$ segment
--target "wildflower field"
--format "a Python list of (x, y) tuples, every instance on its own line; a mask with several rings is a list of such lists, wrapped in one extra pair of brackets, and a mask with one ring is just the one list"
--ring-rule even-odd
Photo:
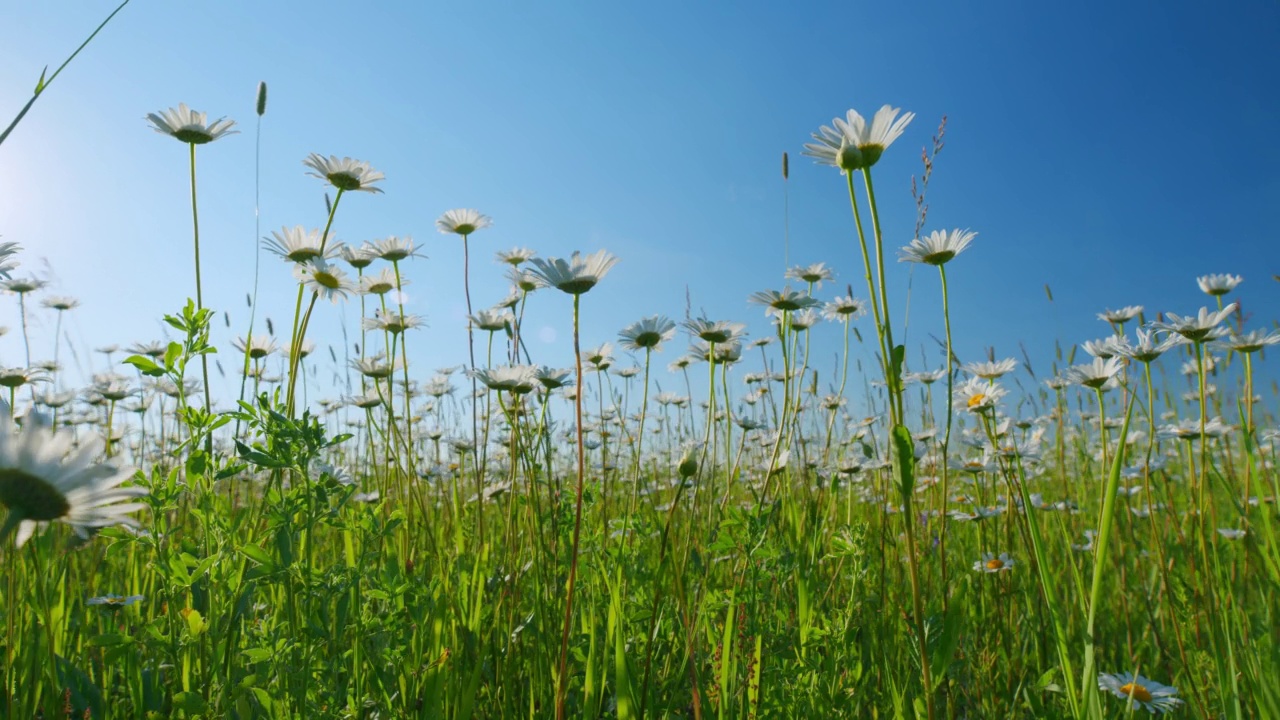
[[(1274, 388), (1255, 388), (1255, 367), (1280, 339), (1273, 316), (1241, 311), (1238, 274), (1202, 275), (1203, 307), (1077, 307), (1098, 320), (1096, 338), (1064, 338), (1050, 369), (1021, 358), (956, 356), (947, 280), (983, 241), (960, 217), (932, 217), (926, 199), (935, 163), (944, 161), (945, 119), (927, 141), (916, 177), (893, 177), (877, 166), (883, 155), (914, 152), (915, 114), (887, 105), (846, 111), (781, 156), (782, 179), (799, 159), (820, 164), (848, 195), (846, 252), (763, 279), (738, 318), (650, 314), (644, 297), (629, 300), (614, 337), (584, 337), (581, 319), (607, 311), (593, 302), (622, 259), (597, 246), (561, 259), (484, 243), (496, 221), (475, 209), (444, 210), (434, 228), (465, 251), (461, 268), (431, 266), (408, 235), (342, 243), (383, 230), (344, 222), (344, 210), (395, 191), (376, 161), (311, 153), (296, 170), (327, 212), (259, 235), (262, 282), (289, 282), (291, 307), (263, 310), (251, 295), (228, 344), (210, 339), (225, 309), (205, 306), (209, 285), (232, 280), (201, 274), (199, 159), (218, 152), (228, 135), (256, 136), (269, 110), (266, 84), (235, 121), (185, 106), (141, 110), (159, 153), (182, 146), (192, 232), (172, 273), (191, 273), (190, 298), (168, 298), (165, 339), (128, 338), (101, 350), (113, 369), (81, 380), (65, 371), (63, 320), (82, 300), (54, 293), (26, 258), (37, 238), (0, 242), (0, 288), (22, 317), (6, 341), (0, 414), (0, 651), (4, 660), (0, 718), (1115, 718), (1167, 713), (1175, 717), (1280, 718), (1280, 494)], [(406, 337), (426, 333), (456, 341), (464, 330), (405, 311), (403, 287), (449, 279), (466, 302), (467, 363), (434, 369), (415, 359)], [(916, 284), (937, 283), (942, 305), (911, 310), (936, 316), (946, 333), (924, 353), (902, 344), (908, 269)], [(570, 301), (573, 335), (553, 346), (526, 342), (525, 311), (555, 297)], [(312, 323), (342, 304), (359, 319), (346, 338), (318, 335)], [(916, 217), (883, 218), (877, 196), (911, 187)], [(836, 373), (809, 352), (818, 332), (841, 339)], [(236, 377), (238, 396), (207, 391), (214, 360)], [(507, 297), (472, 297), (477, 275), (509, 279)], [(310, 369), (320, 362), (338, 366), (347, 386), (326, 387)], [(28, 319), (56, 327), (51, 348), (30, 342)], [(49, 88), (62, 68), (42, 81), (0, 144)], [(767, 318), (769, 332), (748, 334), (745, 315)], [(850, 361), (861, 346), (873, 362)]]

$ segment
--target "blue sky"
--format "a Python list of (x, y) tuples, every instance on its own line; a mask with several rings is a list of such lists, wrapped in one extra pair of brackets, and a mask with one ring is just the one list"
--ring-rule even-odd
[[(507, 287), (492, 252), (520, 245), (550, 256), (607, 248), (621, 260), (585, 302), (584, 345), (615, 339), (618, 328), (653, 312), (683, 317), (687, 291), (694, 312), (768, 328), (747, 294), (784, 285), (782, 151), (791, 152), (789, 208), (791, 262), (827, 261), (839, 274), (819, 295), (830, 298), (848, 283), (866, 297), (842, 177), (798, 155), (811, 132), (852, 107), (868, 115), (885, 102), (916, 113), (916, 119), (875, 169), (888, 247), (908, 242), (915, 219), (909, 184), (941, 116), (948, 116), (947, 139), (930, 190), (929, 229), (970, 228), (980, 233), (971, 250), (949, 266), (958, 356), (1018, 356), (1024, 343), (1043, 378), (1056, 340), (1066, 346), (1106, 334), (1095, 313), (1124, 304), (1187, 314), (1208, 303), (1193, 278), (1213, 271), (1243, 274), (1239, 295), (1255, 326), (1271, 326), (1280, 306), (1280, 257), (1269, 216), (1280, 200), (1280, 146), (1273, 140), (1280, 114), (1280, 6), (1259, 0), (1206, 8), (1187, 2), (781, 3), (166, 3), (134, 0), (59, 79), (0, 150), (0, 236), (24, 245), (22, 273), (35, 272), (85, 303), (68, 316), (67, 331), (83, 362), (104, 370), (103, 357), (84, 358), (85, 348), (161, 337), (159, 318), (194, 292), (185, 146), (149, 130), (144, 115), (181, 103), (238, 121), (241, 133), (202, 147), (198, 157), (206, 304), (231, 316), (232, 330), (217, 329), (230, 374), (230, 335), (244, 332), (254, 264), (254, 90), (261, 79), (271, 88), (262, 130), (261, 234), (285, 225), (322, 226), (324, 186), (300, 164), (309, 152), (359, 157), (386, 173), (385, 194), (343, 198), (334, 229), (344, 242), (411, 234), (429, 257), (411, 262), (408, 308), (431, 324), (410, 339), (417, 377), (466, 358), (460, 243), (433, 228), (444, 209), (473, 206), (494, 218), (494, 227), (473, 237), (472, 295), (478, 308), (501, 299)], [(0, 26), (0, 115), (17, 113), (45, 64), (56, 66), (115, 5), (59, 1), (6, 6)], [(889, 279), (899, 329), (910, 279), (909, 359), (941, 366), (936, 274), (891, 263)], [(526, 319), (535, 362), (569, 365), (568, 298), (537, 294)], [(263, 255), (260, 308), (286, 335), (296, 286), (279, 259)], [(311, 337), (341, 353), (340, 320), (355, 332), (359, 306), (319, 306)], [(22, 364), (16, 301), (0, 301), (0, 322), (15, 329), (0, 340), (0, 364)], [(826, 384), (840, 338), (836, 327), (818, 327), (813, 352)], [(53, 318), (32, 313), (34, 359), (52, 355)]]

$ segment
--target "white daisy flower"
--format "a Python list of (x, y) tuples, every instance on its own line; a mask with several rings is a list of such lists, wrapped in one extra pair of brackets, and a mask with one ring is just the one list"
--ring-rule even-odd
[(1136, 343), (1127, 346), (1124, 354), (1134, 359), (1144, 363), (1152, 362), (1165, 352), (1183, 343), (1181, 335), (1171, 335), (1162, 340), (1157, 340), (1154, 331), (1139, 329), (1136, 332)]
[(783, 291), (768, 290), (756, 292), (749, 296), (748, 301), (757, 304), (767, 306), (770, 310), (781, 311), (796, 311), (817, 306), (822, 303), (803, 292), (795, 291), (785, 287)]
[(926, 237), (914, 239), (900, 250), (899, 262), (913, 262), (940, 266), (944, 265), (966, 249), (977, 233), (966, 230), (954, 229), (949, 231), (934, 231)]
[(86, 601), (86, 605), (97, 606), (104, 606), (105, 609), (114, 610), (134, 604), (145, 599), (145, 596), (141, 595), (122, 596), (117, 594), (106, 594), (108, 595), (90, 598)]
[(501, 263), (510, 265), (514, 267), (518, 266), (532, 259), (537, 254), (533, 250), (526, 248), (521, 248), (517, 247), (510, 250), (502, 251), (498, 251), (495, 255), (496, 260)]
[(1212, 274), (1196, 278), (1199, 287), (1203, 292), (1212, 296), (1221, 296), (1229, 293), (1237, 287), (1243, 280), (1242, 276), (1227, 274)]
[(41, 303), (44, 307), (58, 311), (66, 311), (79, 307), (81, 303), (78, 299), (68, 296), (48, 296), (42, 299)]
[(1262, 329), (1258, 329), (1242, 334), (1232, 334), (1226, 343), (1231, 349), (1241, 353), (1250, 353), (1257, 352), (1269, 346), (1280, 344), (1280, 331), (1275, 330), (1269, 331)]
[(1091, 363), (1075, 365), (1067, 371), (1067, 377), (1073, 382), (1092, 389), (1109, 389), (1117, 384), (1116, 376), (1123, 370), (1123, 361), (1117, 357), (1111, 357), (1105, 360), (1096, 356)]
[(671, 340), (674, 336), (676, 327), (674, 322), (662, 315), (653, 315), (635, 322), (623, 329), (619, 334), (620, 342), (623, 348), (633, 351), (646, 350), (660, 350), (662, 343)]
[(979, 377), (973, 377), (966, 380), (954, 388), (954, 406), (956, 410), (974, 413), (980, 413), (993, 410), (998, 402), (1007, 393), (1005, 389), (991, 381), (985, 380)]
[(530, 261), (532, 266), (531, 271), (547, 284), (569, 294), (580, 295), (589, 291), (600, 281), (617, 262), (617, 258), (603, 249), (585, 257), (575, 251), (569, 260), (558, 258), (535, 258)]
[(437, 219), (436, 224), (439, 231), (446, 234), (456, 234), (464, 236), (468, 236), (478, 230), (492, 226), (492, 220), (475, 209), (454, 209), (445, 212)]
[(909, 112), (897, 117), (901, 110), (885, 104), (877, 111), (870, 124), (855, 110), (850, 109), (844, 119), (836, 118), (832, 121), (832, 126), (823, 126), (811, 136), (818, 142), (804, 145), (803, 154), (814, 158), (817, 162), (840, 168), (843, 173), (874, 165), (887, 147), (901, 135), (915, 115)]
[(1175, 333), (1192, 342), (1204, 342), (1220, 338), (1228, 333), (1228, 329), (1219, 325), (1237, 309), (1236, 303), (1231, 303), (1219, 311), (1212, 311), (1206, 307), (1201, 307), (1196, 317), (1166, 313), (1166, 321), (1150, 323), (1150, 328)]
[(863, 316), (866, 312), (866, 303), (847, 295), (830, 300), (823, 306), (822, 313), (825, 319), (832, 321), (843, 321), (855, 317)]
[(704, 317), (687, 319), (682, 325), (693, 335), (706, 342), (719, 344), (731, 342), (745, 335), (746, 328), (744, 324), (725, 321), (711, 321)]
[(384, 267), (377, 275), (361, 275), (359, 291), (364, 294), (382, 295), (408, 284), (408, 280), (398, 282), (394, 269)]
[(1000, 553), (998, 556), (991, 553), (984, 553), (981, 559), (977, 561), (973, 565), (973, 571), (986, 574), (995, 574), (1003, 572), (1011, 571), (1015, 565), (1015, 561), (1006, 553)]
[(975, 362), (965, 363), (961, 369), (972, 376), (988, 380), (994, 380), (1016, 369), (1016, 361), (1010, 358), (995, 362)]
[(346, 157), (341, 158), (331, 155), (327, 157), (312, 152), (302, 163), (313, 171), (307, 174), (327, 181), (332, 185), (342, 191), (359, 191), (382, 194), (383, 190), (372, 185), (385, 179), (384, 174), (372, 169), (369, 163)]
[(1177, 697), (1177, 689), (1171, 686), (1167, 686), (1137, 674), (1124, 675), (1118, 674), (1100, 673), (1098, 679), (1099, 689), (1110, 692), (1120, 699), (1129, 701), (1153, 714), (1158, 714), (1171, 711), (1182, 705), (1183, 701)]
[(785, 274), (786, 278), (813, 284), (815, 288), (820, 288), (822, 282), (834, 279), (834, 271), (823, 262), (819, 262), (808, 266), (798, 266), (790, 268)]
[(510, 392), (516, 394), (526, 394), (534, 390), (541, 382), (538, 376), (538, 368), (528, 365), (510, 365), (494, 367), (487, 369), (476, 369), (471, 375), (491, 389)]
[(318, 258), (333, 259), (343, 251), (343, 243), (335, 242), (326, 244), (319, 229), (308, 230), (299, 225), (292, 228), (282, 227), (280, 231), (272, 231), (272, 238), (263, 238), (262, 247), (272, 253), (292, 262), (299, 263)]
[(251, 359), (260, 359), (264, 358), (278, 350), (278, 346), (272, 338), (259, 335), (260, 336), (251, 336), (247, 339), (237, 337), (232, 340), (232, 346), (242, 353), (247, 353)]
[(412, 238), (407, 236), (402, 237), (390, 236), (384, 239), (375, 241), (369, 244), (368, 252), (388, 262), (398, 262), (411, 257), (420, 257), (421, 255), (415, 251), (415, 246)]
[(221, 118), (211, 123), (207, 122), (207, 113), (190, 110), (183, 102), (178, 107), (155, 113), (148, 114), (146, 118), (157, 132), (169, 135), (182, 142), (192, 144), (205, 144), (226, 135), (239, 133), (231, 128), (235, 125), (234, 121)]
[(1144, 307), (1139, 304), (1134, 306), (1126, 306), (1116, 310), (1108, 309), (1097, 315), (1098, 318), (1111, 324), (1123, 324), (1133, 319), (1143, 312)]
[(11, 272), (18, 267), (18, 262), (13, 258), (21, 249), (20, 245), (15, 242), (9, 241), (0, 243), (0, 279), (11, 279)]
[(0, 415), (0, 503), (10, 510), (0, 534), (0, 540), (16, 529), (15, 542), (20, 547), (40, 528), (53, 521), (67, 523), (83, 538), (88, 538), (92, 530), (115, 525), (135, 525), (129, 514), (146, 508), (143, 503), (121, 502), (147, 495), (147, 491), (140, 487), (121, 487), (135, 472), (131, 467), (96, 461), (101, 447), (97, 441), (85, 442), (77, 446), (71, 434), (53, 431), (32, 418), (25, 427), (18, 428), (6, 414)]
[(320, 297), (336, 303), (357, 289), (342, 269), (319, 258), (315, 258), (306, 262), (295, 265), (294, 274), (296, 278)]
[(503, 308), (481, 309), (468, 318), (476, 329), (491, 332), (505, 331), (509, 324), (515, 323), (515, 316), (509, 309)]

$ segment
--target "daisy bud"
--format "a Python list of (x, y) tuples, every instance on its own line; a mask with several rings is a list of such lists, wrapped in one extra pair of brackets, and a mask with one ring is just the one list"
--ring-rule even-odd
[(849, 172), (860, 169), (864, 166), (863, 152), (855, 145), (849, 143), (846, 138), (842, 143), (836, 157), (837, 165), (843, 172)]
[(690, 477), (696, 472), (698, 464), (696, 459), (692, 450), (686, 450), (682, 456), (678, 464), (678, 472), (681, 478), (686, 479)]
[(257, 114), (261, 116), (265, 114), (267, 95), (267, 87), (265, 82), (260, 82), (257, 89), (256, 110)]

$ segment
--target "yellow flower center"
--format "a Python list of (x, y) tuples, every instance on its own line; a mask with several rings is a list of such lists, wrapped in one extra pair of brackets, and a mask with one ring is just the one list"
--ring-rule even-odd
[(1142, 702), (1151, 702), (1153, 698), (1152, 694), (1141, 684), (1131, 682), (1121, 686), (1119, 691), (1127, 697), (1131, 696), (1135, 701)]
[(322, 271), (313, 273), (316, 283), (328, 289), (337, 289), (341, 287), (341, 283), (336, 275)]
[(985, 562), (986, 569), (995, 571), (1003, 569), (1005, 565), (1004, 561), (998, 558), (993, 558)]
[(967, 403), (969, 409), (973, 409), (985, 404), (987, 397), (984, 393), (976, 393), (970, 397)]

